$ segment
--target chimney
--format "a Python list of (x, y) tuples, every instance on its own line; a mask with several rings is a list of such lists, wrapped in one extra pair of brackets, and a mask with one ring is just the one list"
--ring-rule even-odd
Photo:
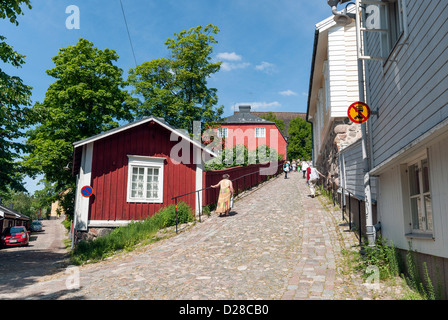
[(250, 113), (251, 107), (250, 105), (242, 105), (240, 106), (239, 107), (239, 112), (242, 113)]

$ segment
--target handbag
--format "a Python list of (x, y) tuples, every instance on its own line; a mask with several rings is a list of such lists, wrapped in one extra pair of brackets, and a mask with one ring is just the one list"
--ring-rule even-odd
[(234, 199), (232, 195), (230, 201), (230, 208), (233, 208), (234, 203)]

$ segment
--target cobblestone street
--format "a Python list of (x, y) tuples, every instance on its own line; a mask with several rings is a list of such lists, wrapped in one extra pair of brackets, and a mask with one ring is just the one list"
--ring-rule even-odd
[(237, 201), (229, 217), (220, 217), (216, 214), (170, 238), (139, 248), (132, 252), (119, 254), (108, 260), (79, 267), (79, 289), (68, 286), (73, 275), (65, 272), (42, 278), (39, 282), (8, 295), (9, 299), (161, 299), (172, 300), (261, 299), (268, 300), (317, 299), (334, 300), (357, 299), (370, 299), (373, 293), (364, 286), (361, 278), (356, 275), (345, 275), (340, 272), (342, 260), (341, 251), (343, 247), (350, 249), (359, 243), (353, 232), (346, 232), (347, 227), (342, 225), (340, 211), (332, 212), (324, 208), (318, 198), (309, 198), (309, 190), (301, 173), (292, 172), (285, 180), (282, 174)]

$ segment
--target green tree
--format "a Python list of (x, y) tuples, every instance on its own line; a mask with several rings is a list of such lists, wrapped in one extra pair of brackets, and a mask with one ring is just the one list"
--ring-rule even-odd
[(212, 123), (219, 121), (223, 111), (223, 106), (215, 107), (218, 101), (217, 89), (207, 87), (207, 80), (211, 75), (219, 71), (221, 62), (211, 62), (212, 44), (217, 43), (213, 35), (218, 33), (219, 29), (211, 24), (204, 27), (200, 26), (175, 34), (175, 39), (168, 39), (165, 44), (171, 53), (169, 58), (161, 58), (146, 62), (129, 71), (129, 84), (136, 88), (131, 92), (138, 96), (135, 108), (137, 117), (152, 115), (162, 117), (171, 125), (177, 128), (187, 129), (191, 134), (193, 130), (193, 121), (201, 121), (203, 128)]
[(9, 19), (11, 23), (16, 23), (14, 24), (18, 25), (17, 16), (21, 14), (23, 14), (21, 6), (22, 3), (30, 9), (32, 8), (31, 3), (30, 5), (30, 0), (0, 0), (0, 19), (4, 19), (7, 18)]
[(290, 121), (288, 133), (289, 133), (288, 148), (288, 159), (311, 159), (312, 145), (311, 124), (299, 117), (298, 117)]
[(122, 78), (122, 70), (113, 64), (118, 60), (118, 56), (114, 50), (100, 50), (87, 40), (80, 38), (77, 44), (60, 49), (59, 53), (52, 59), (56, 67), (46, 72), (57, 80), (48, 87), (43, 103), (36, 103), (33, 107), (33, 114), (36, 127), (28, 132), (29, 137), (27, 143), (30, 148), (30, 153), (25, 158), (25, 164), (32, 173), (43, 173), (47, 183), (52, 185), (57, 194), (69, 189), (69, 193), (64, 196), (64, 208), (67, 214), (72, 214), (75, 185), (75, 180), (72, 176), (70, 168), (72, 164), (73, 152), (73, 142), (81, 140), (118, 126), (117, 120), (132, 120), (132, 115), (124, 103), (128, 98), (127, 92), (123, 90), (125, 83)]
[(285, 129), (285, 125), (283, 120), (279, 119), (271, 112), (269, 112), (269, 113), (265, 115), (261, 115), (260, 117), (269, 121), (271, 121), (275, 123), (280, 131), (282, 131)]
[[(24, 135), (23, 130), (28, 123), (29, 115), (29, 109), (28, 107), (31, 103), (31, 87), (25, 85), (20, 77), (7, 74), (0, 67), (0, 197), (6, 198), (9, 193), (9, 189), (20, 191), (25, 191), (22, 180), (23, 176), (23, 171), (17, 160), (20, 158), (20, 154), (25, 150), (25, 145), (19, 141)], [(23, 3), (31, 9), (30, 0), (0, 0), (0, 19), (8, 18), (10, 22), (18, 25), (17, 16), (23, 13), (20, 5)], [(13, 47), (9, 45), (5, 42), (6, 38), (0, 34), (0, 60), (17, 68), (21, 67), (25, 62), (25, 56), (16, 52)]]
[(37, 219), (37, 212), (39, 208), (37, 199), (33, 196), (30, 196), (27, 192), (23, 192), (11, 191), (7, 201), (5, 201), (3, 205), (8, 206), (12, 205), (13, 210), (21, 213), (27, 216), (31, 219)]

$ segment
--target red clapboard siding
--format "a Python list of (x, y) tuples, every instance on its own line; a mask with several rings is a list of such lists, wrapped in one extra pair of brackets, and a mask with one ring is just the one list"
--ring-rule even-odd
[[(170, 158), (171, 148), (179, 142), (170, 140), (170, 131), (155, 123), (145, 123), (139, 126), (132, 128), (94, 142), (94, 147), (92, 163), (92, 186), (95, 194), (90, 199), (89, 220), (140, 220), (152, 215), (163, 207), (174, 203), (172, 197), (191, 192), (195, 190), (196, 164), (174, 164)], [(166, 158), (164, 170), (164, 185), (163, 204), (139, 203), (130, 203), (126, 202), (128, 173), (128, 155), (136, 155)], [(178, 199), (187, 203), (191, 208), (195, 209), (195, 197), (193, 193), (192, 195)], [(193, 146), (190, 144), (190, 155), (193, 156)]]

